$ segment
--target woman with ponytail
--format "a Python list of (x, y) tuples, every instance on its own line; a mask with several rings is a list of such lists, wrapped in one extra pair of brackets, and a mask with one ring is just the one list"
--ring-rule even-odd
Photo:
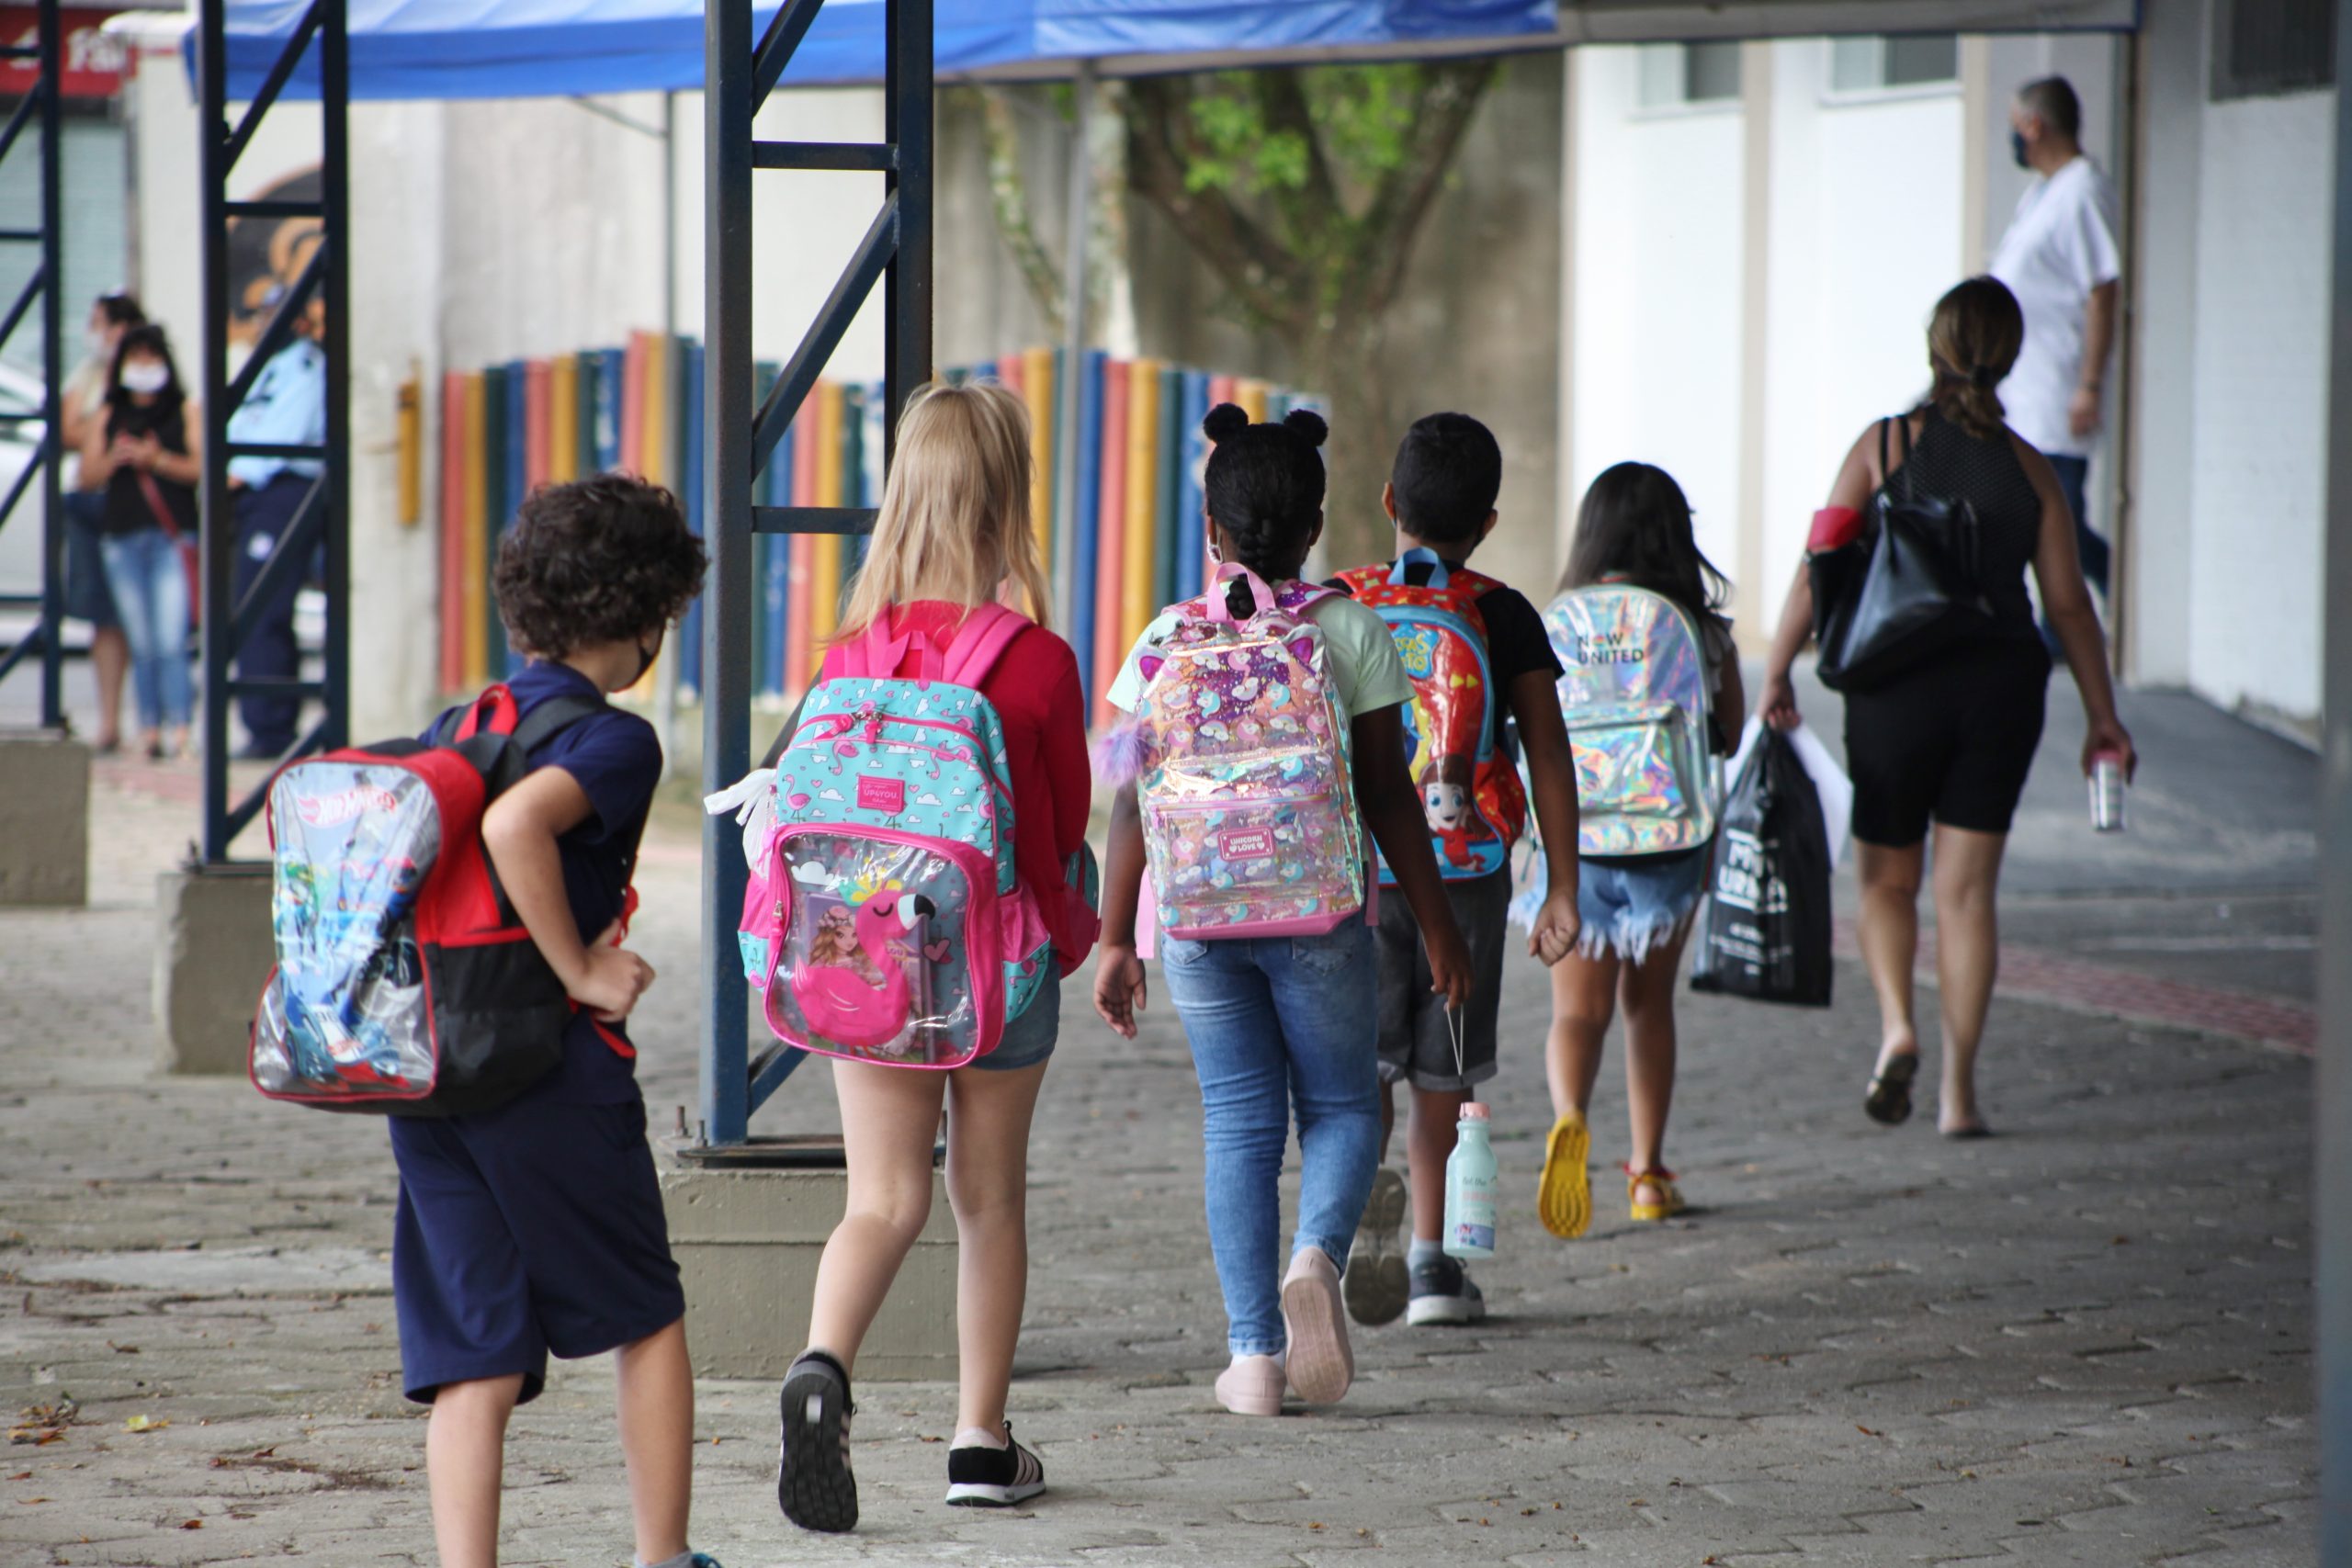
[[(1377, 979), (1372, 925), (1353, 918), (1320, 935), (1236, 937), (1212, 942), (1160, 938), (1163, 977), (1190, 1042), (1204, 1100), (1207, 1223), (1227, 1312), (1231, 1364), (1216, 1382), (1217, 1400), (1237, 1415), (1278, 1416), (1286, 1387), (1311, 1403), (1335, 1402), (1348, 1391), (1353, 1370), (1339, 1283), (1374, 1179), (1382, 1138), (1377, 1049)], [(1459, 1009), (1471, 990), (1470, 961), (1437, 868), (1420, 804), (1408, 772), (1400, 712), (1412, 689), (1385, 622), (1352, 598), (1331, 592), (1300, 607), (1321, 632), (1325, 672), (1348, 719), (1354, 803), (1419, 922), (1435, 990)], [(1239, 407), (1219, 404), (1203, 423), (1213, 447), (1203, 479), (1211, 557), (1241, 566), (1290, 604), (1324, 520), (1323, 418), (1296, 409), (1280, 423), (1251, 423)], [(1146, 852), (1133, 777), (1116, 794), (1102, 896), (1102, 941), (1094, 987), (1096, 1010), (1120, 1034), (1133, 1038), (1147, 988), (1135, 931)], [(1164, 610), (1130, 652), (1108, 695), (1114, 707), (1133, 714), (1147, 687), (1140, 659), (1167, 641), (1181, 617), (1206, 613), (1200, 599)], [(1303, 1156), (1299, 1217), (1286, 1270), (1277, 1279), (1281, 1172), (1294, 1112)], [(1258, 612), (1251, 584), (1238, 576), (1215, 586), (1242, 620)]]
[[(1927, 335), (1932, 386), (1917, 408), (1863, 431), (1847, 456), (1829, 499), (1830, 508), (1863, 512), (1894, 470), (1917, 493), (1968, 502), (1978, 523), (1978, 586), (1990, 615), (1984, 626), (1883, 684), (1846, 694), (1846, 754), (1855, 788), (1851, 824), (1861, 885), (1860, 942), (1880, 1003), (1883, 1031), (1865, 1112), (1889, 1126), (1907, 1119), (1920, 1054), (1912, 1002), (1919, 895), (1931, 822), (1943, 1054), (1938, 1125), (1946, 1137), (1984, 1136), (1973, 1071), (1995, 976), (1997, 937), (1994, 897), (2007, 833), (2041, 737), (2051, 660), (2039, 634), (2025, 581), (2030, 570), (2086, 711), (2085, 773), (2104, 755), (2133, 768), (2132, 740), (2118, 719), (2101, 626), (2079, 563), (2072, 511), (2048, 459), (2007, 427), (1997, 389), (2018, 356), (2025, 328), (2017, 300), (1998, 279), (1983, 276), (1957, 285), (1938, 302)], [(1790, 671), (1815, 623), (1810, 577), (1801, 565), (1770, 650), (1758, 712), (1783, 730), (1800, 723)]]

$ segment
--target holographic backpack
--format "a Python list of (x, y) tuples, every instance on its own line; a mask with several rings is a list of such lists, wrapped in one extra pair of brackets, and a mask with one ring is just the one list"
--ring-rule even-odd
[[(764, 1018), (780, 1041), (816, 1054), (899, 1066), (944, 1069), (964, 1066), (997, 1048), (1005, 1021), (1026, 1010), (1056, 960), (1046, 926), (1017, 883), (1010, 770), (998, 713), (978, 688), (1008, 645), (1033, 623), (999, 604), (974, 609), (944, 655), (920, 634), (891, 636), (887, 617), (831, 656), (828, 676), (813, 685), (770, 782), (760, 773), (705, 804), (714, 814), (741, 804), (752, 807), (758, 848), (738, 938), (749, 979), (764, 991)], [(920, 659), (915, 679), (894, 674), (911, 646)]]
[[(1497, 741), (1496, 703), (1487, 632), (1477, 599), (1499, 584), (1474, 571), (1450, 571), (1432, 550), (1418, 548), (1402, 553), (1392, 567), (1369, 566), (1340, 574), (1353, 596), (1385, 621), (1414, 688), (1406, 723), (1408, 767), (1420, 796), (1441, 875), (1451, 881), (1486, 876), (1501, 868), (1526, 823), (1526, 800), (1518, 769)], [(1417, 564), (1429, 568), (1426, 583), (1412, 583), (1408, 570)], [(1384, 862), (1383, 886), (1395, 884)]]
[(338, 750), (288, 764), (270, 783), (266, 806), (273, 863), (272, 927), (276, 957), (250, 1034), (249, 1077), (264, 1096), (321, 1108), (441, 1117), (490, 1109), (516, 1094), (560, 1064), (572, 1004), (502, 890), (479, 833), (488, 805), (524, 776), (529, 753), (605, 705), (586, 698), (555, 697), (522, 717), (508, 688), (497, 684), (444, 718), (428, 745), (410, 739)]
[[(1328, 671), (1323, 635), (1306, 609), (1332, 592), (1293, 581), (1275, 590), (1238, 565), (1226, 564), (1207, 595), (1176, 606), (1173, 625), (1138, 660), (1146, 684), (1135, 712), (1140, 766), (1136, 784), (1159, 928), (1170, 936), (1196, 940), (1321, 933), (1367, 911), (1367, 845), (1352, 795), (1347, 716)], [(1227, 583), (1238, 577), (1254, 600), (1254, 614), (1237, 622), (1227, 603)]]
[(1687, 610), (1661, 594), (1623, 583), (1606, 582), (1563, 592), (1543, 613), (1551, 645), (1565, 671), (1556, 684), (1577, 776), (1580, 854), (1634, 857), (1675, 852), (1702, 846), (1714, 837), (1718, 807), (1713, 776), (1710, 677), (1700, 627)]

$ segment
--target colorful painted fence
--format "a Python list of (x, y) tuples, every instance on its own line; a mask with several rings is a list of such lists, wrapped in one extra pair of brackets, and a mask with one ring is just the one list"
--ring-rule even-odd
[[(702, 516), (703, 352), (695, 341), (638, 333), (626, 346), (447, 374), (443, 391), (440, 678), (446, 690), (470, 689), (514, 665), (489, 585), (500, 531), (532, 487), (614, 468), (638, 473), (677, 491), (697, 531)], [(1054, 549), (1063, 442), (1077, 441), (1071, 625), (1060, 628), (1076, 649), (1097, 721), (1106, 716), (1103, 695), (1124, 653), (1159, 606), (1201, 592), (1204, 552), (1199, 478), (1205, 445), (1198, 425), (1214, 402), (1237, 401), (1257, 419), (1277, 418), (1304, 399), (1264, 383), (1091, 352), (1080, 362), (1077, 431), (1062, 428), (1062, 353), (1037, 349), (946, 373), (955, 382), (991, 375), (1021, 394), (1031, 411), (1036, 474), (1031, 521), (1049, 562)], [(756, 692), (788, 698), (805, 689), (865, 547), (862, 537), (761, 536), (754, 541)], [(881, 497), (882, 388), (821, 382), (778, 447), (755, 500), (768, 505), (873, 506)], [(677, 645), (683, 685), (700, 684), (700, 612), (690, 610)], [(777, 371), (761, 367), (762, 390)]]

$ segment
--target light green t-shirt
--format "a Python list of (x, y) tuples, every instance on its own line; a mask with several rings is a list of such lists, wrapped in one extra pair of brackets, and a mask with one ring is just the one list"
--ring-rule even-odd
[[(1409, 678), (1397, 654), (1389, 629), (1377, 614), (1345, 594), (1332, 593), (1306, 607), (1323, 635), (1327, 669), (1342, 708), (1350, 718), (1409, 701), (1412, 693)], [(1146, 683), (1137, 663), (1142, 651), (1164, 639), (1173, 627), (1178, 616), (1172, 608), (1156, 617), (1126, 657), (1107, 695), (1111, 704), (1124, 712), (1134, 712)]]

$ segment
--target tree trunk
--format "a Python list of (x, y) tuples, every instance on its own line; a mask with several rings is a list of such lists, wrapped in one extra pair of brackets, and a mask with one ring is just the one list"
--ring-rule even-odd
[(1378, 323), (1358, 319), (1350, 329), (1322, 332), (1295, 345), (1302, 375), (1302, 389), (1321, 399), (1327, 411), (1331, 434), (1325, 450), (1328, 477), (1323, 547), (1326, 559), (1334, 570), (1385, 558), (1391, 553), (1392, 534), (1380, 501), (1396, 445), (1403, 432), (1378, 363), (1381, 334)]

